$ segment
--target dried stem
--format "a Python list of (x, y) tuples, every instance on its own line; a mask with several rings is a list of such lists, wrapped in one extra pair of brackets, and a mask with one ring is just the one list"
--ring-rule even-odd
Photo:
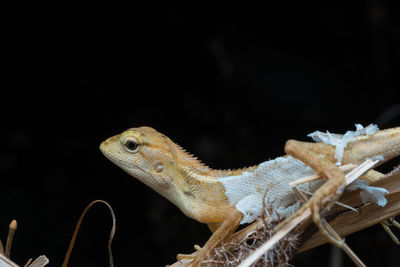
[(87, 212), (94, 204), (98, 203), (102, 203), (108, 207), (111, 213), (113, 223), (109, 238), (108, 247), (109, 258), (110, 266), (112, 267), (114, 266), (113, 261), (112, 251), (111, 247), (113, 238), (114, 238), (116, 227), (116, 220), (114, 212), (112, 208), (106, 201), (100, 200), (96, 200), (92, 202), (84, 209), (78, 221), (72, 237), (70, 243), (66, 256), (62, 265), (62, 267), (67, 267), (75, 242), (78, 233), (82, 222)]
[(32, 262), (32, 258), (28, 259), (28, 260), (24, 266), (24, 267), (28, 267), (31, 263)]
[[(358, 190), (345, 193), (339, 201), (343, 202), (353, 207), (359, 207), (358, 211), (345, 212), (344, 207), (336, 206), (332, 212), (337, 215), (329, 223), (339, 235), (343, 237), (355, 232), (359, 231), (393, 217), (400, 215), (400, 172), (394, 175), (381, 180), (376, 183), (372, 184), (372, 186), (382, 187), (388, 190), (390, 194), (386, 194), (387, 203), (383, 208), (374, 203), (363, 204), (360, 198)], [(301, 252), (326, 243), (327, 241), (322, 235), (317, 232), (305, 242), (305, 244), (300, 248), (299, 252)]]
[(4, 255), (5, 251), (4, 253), (4, 249), (1, 239), (0, 240), (0, 254), (3, 254)]
[(49, 262), (48, 258), (46, 256), (42, 255), (40, 256), (29, 265), (27, 266), (30, 267), (42, 267), (48, 264)]
[(12, 245), (13, 238), (16, 230), (17, 228), (17, 222), (18, 221), (14, 220), (10, 223), (9, 228), (9, 230), (6, 244), (5, 251), (5, 256), (9, 258), (10, 258), (11, 249)]
[(277, 232), (265, 243), (259, 248), (255, 251), (238, 266), (241, 267), (245, 267), (249, 266), (258, 260), (259, 256), (260, 257), (273, 247), (276, 244), (286, 235), (298, 225), (303, 221), (310, 217), (311, 215), (311, 210), (307, 208), (304, 212), (297, 217), (292, 220)]

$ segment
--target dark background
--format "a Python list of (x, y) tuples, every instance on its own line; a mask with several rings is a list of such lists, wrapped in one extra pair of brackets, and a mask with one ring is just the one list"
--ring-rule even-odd
[[(319, 7), (304, 2), (260, 5), (248, 4), (205, 5), (200, 3), (184, 6), (138, 1), (130, 4), (110, 1), (32, 1), (1, 10), (8, 18), (3, 30), (3, 79), (0, 110), (0, 180), (0, 236), (4, 244), (9, 222), (15, 218), (19, 224), (11, 257), (22, 266), (28, 258), (44, 254), (51, 259), (51, 266), (59, 266), (64, 256), (76, 222), (84, 207), (92, 200), (103, 199), (111, 204), (117, 216), (117, 231), (113, 246), (115, 266), (136, 266), (141, 262), (151, 266), (162, 266), (174, 262), (176, 253), (190, 253), (194, 243), (202, 245), (210, 235), (206, 226), (185, 217), (176, 207), (105, 159), (97, 148), (101, 141), (128, 128), (147, 125), (159, 130), (215, 168), (237, 168), (255, 164), (283, 154), (284, 142), (289, 139), (309, 140), (305, 135), (318, 129), (341, 133), (354, 128), (354, 123), (368, 124), (373, 122), (384, 128), (400, 125), (399, 111), (400, 107), (398, 65), (400, 61), (400, 2), (372, 1), (347, 1), (345, 8)], [(108, 266), (107, 244), (111, 221), (108, 210), (101, 205), (88, 212), (72, 255), (70, 266)], [(396, 266), (399, 259), (399, 249), (379, 226), (348, 236), (347, 242), (368, 266)], [(329, 263), (329, 245), (296, 256), (293, 264), (299, 266), (323, 266)], [(344, 255), (344, 266), (353, 266), (349, 259)]]

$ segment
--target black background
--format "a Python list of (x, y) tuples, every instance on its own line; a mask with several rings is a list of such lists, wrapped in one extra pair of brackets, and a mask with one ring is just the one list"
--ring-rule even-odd
[[(19, 224), (11, 257), (22, 266), (28, 258), (44, 254), (51, 259), (51, 266), (60, 266), (76, 223), (83, 208), (92, 200), (103, 199), (111, 204), (117, 216), (117, 231), (113, 246), (115, 266), (137, 266), (144, 262), (149, 266), (161, 266), (174, 262), (176, 253), (190, 253), (194, 243), (203, 244), (210, 235), (206, 226), (185, 217), (176, 207), (105, 159), (97, 148), (101, 141), (128, 128), (147, 125), (159, 130), (215, 168), (236, 168), (256, 164), (283, 154), (284, 142), (290, 138), (308, 141), (307, 134), (318, 129), (341, 133), (354, 128), (354, 123), (377, 123), (382, 129), (399, 125), (399, 78), (397, 66), (400, 62), (400, 15), (399, 2), (373, 1), (348, 1), (344, 7), (321, 7), (303, 2), (259, 5), (247, 3), (220, 5), (211, 4), (171, 5), (139, 1), (128, 3), (112, 1), (34, 1), (3, 9), (7, 19), (2, 33), (3, 57), (0, 132), (1, 139), (0, 160), (0, 236), (4, 244), (9, 222), (15, 218)], [(69, 266), (108, 266), (106, 249), (111, 220), (107, 209), (101, 206), (90, 210), (84, 222)], [(398, 264), (399, 249), (380, 227), (376, 226), (347, 237), (348, 243), (368, 266), (394, 266)], [(293, 264), (299, 266), (323, 266), (329, 263), (329, 245), (296, 256)], [(344, 255), (344, 265), (352, 266), (350, 260)]]

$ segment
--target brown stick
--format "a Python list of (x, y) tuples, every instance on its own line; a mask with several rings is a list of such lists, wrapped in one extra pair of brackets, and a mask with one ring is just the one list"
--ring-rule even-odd
[[(361, 206), (358, 212), (349, 212), (338, 216), (329, 222), (329, 223), (335, 230), (342, 237), (369, 227), (395, 216), (400, 215), (400, 174), (398, 173), (390, 177), (383, 179), (371, 185), (386, 188), (390, 193), (386, 195), (387, 203), (383, 208), (374, 203), (363, 205), (360, 199), (359, 192), (358, 190), (345, 193), (343, 197), (339, 201), (343, 202), (354, 207)], [(305, 243), (300, 249), (299, 252), (300, 252), (322, 245), (328, 241), (318, 233), (316, 233), (309, 239)], [(343, 208), (335, 205), (334, 212), (343, 213)]]
[(66, 256), (62, 265), (62, 267), (67, 267), (75, 242), (78, 233), (82, 222), (87, 212), (94, 204), (98, 203), (102, 203), (108, 207), (111, 213), (113, 222), (112, 228), (110, 234), (108, 245), (108, 249), (110, 266), (112, 267), (114, 266), (113, 261), (112, 251), (111, 247), (112, 241), (114, 237), (116, 229), (116, 220), (114, 212), (112, 208), (106, 201), (100, 200), (96, 200), (92, 202), (84, 209), (78, 221), (72, 237), (70, 243)]
[(1, 238), (0, 241), (0, 254), (4, 255), (4, 249), (3, 245), (1, 241)]
[[(361, 260), (351, 249), (346, 243), (344, 243), (342, 248), (345, 252), (355, 264), (359, 267), (366, 267), (366, 266)], [(330, 233), (331, 234), (336, 238), (338, 239), (342, 239), (341, 238), (331, 226), (324, 220), (323, 223), (324, 225)]]
[(16, 230), (17, 228), (17, 222), (18, 221), (14, 220), (10, 223), (9, 228), (9, 230), (6, 244), (5, 251), (5, 256), (8, 258), (10, 258), (11, 249), (12, 245), (13, 238)]

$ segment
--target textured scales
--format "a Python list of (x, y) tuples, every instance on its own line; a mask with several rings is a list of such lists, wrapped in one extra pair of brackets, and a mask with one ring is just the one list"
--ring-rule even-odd
[[(208, 223), (222, 222), (232, 208), (225, 194), (225, 189), (221, 182), (215, 178), (239, 175), (245, 171), (249, 172), (255, 169), (255, 167), (246, 168), (238, 170), (215, 170), (208, 167), (195, 157), (173, 142), (166, 136), (149, 127), (141, 127), (129, 129), (121, 134), (112, 137), (108, 139), (101, 144), (100, 148), (104, 155), (121, 168), (147, 185), (168, 199), (176, 205), (188, 216), (201, 222)], [(138, 151), (131, 153), (125, 149), (124, 143), (130, 140), (138, 143)], [(163, 170), (159, 173), (154, 167), (162, 165)]]
[[(258, 202), (255, 214), (246, 214), (243, 210), (243, 203), (248, 207), (251, 201), (255, 202), (260, 201), (267, 189), (267, 197), (272, 203), (275, 209), (281, 211), (281, 217), (286, 218), (293, 211), (282, 209), (291, 206), (295, 207), (296, 198), (290, 186), (287, 185), (289, 182), (316, 173), (300, 161), (290, 157), (282, 157), (262, 163), (258, 166), (236, 170), (219, 170), (211, 169), (166, 136), (149, 127), (131, 128), (104, 141), (101, 145), (101, 150), (105, 156), (130, 174), (149, 186), (179, 207), (186, 215), (203, 223), (222, 223), (233, 206), (246, 215), (242, 222), (251, 222), (259, 215), (261, 206)], [(385, 161), (395, 156), (399, 149), (399, 128), (395, 128), (377, 132), (370, 136), (359, 136), (349, 143), (342, 160), (342, 164), (353, 163), (359, 164), (367, 158), (385, 154)], [(302, 142), (302, 146), (318, 154), (322, 155), (330, 161), (335, 162), (335, 146), (319, 143), (310, 143)], [(138, 150), (131, 154), (125, 147), (124, 142), (132, 140), (138, 144)], [(162, 166), (163, 170), (157, 173), (155, 166)], [(310, 188), (315, 189), (321, 183), (316, 183)], [(373, 171), (370, 175), (372, 181)], [(303, 189), (307, 189), (306, 184)]]
[[(188, 216), (201, 222), (207, 223), (214, 233), (197, 255), (194, 266), (205, 259), (210, 251), (220, 242), (234, 232), (246, 213), (250, 210), (250, 221), (256, 219), (251, 215), (253, 201), (266, 191), (270, 201), (275, 202), (277, 210), (283, 205), (293, 206), (292, 200), (284, 204), (287, 199), (294, 196), (289, 187), (275, 187), (280, 184), (275, 179), (282, 179), (281, 183), (286, 183), (291, 180), (303, 177), (305, 168), (329, 179), (319, 188), (304, 206), (278, 226), (281, 226), (292, 220), (307, 208), (312, 208), (313, 220), (329, 241), (336, 245), (341, 246), (341, 242), (331, 237), (323, 227), (319, 213), (332, 205), (344, 189), (344, 175), (335, 164), (335, 146), (321, 143), (309, 143), (290, 140), (286, 143), (285, 151), (293, 157), (283, 157), (262, 163), (258, 166), (233, 171), (227, 170), (213, 170), (202, 163), (196, 158), (177, 145), (164, 135), (149, 127), (139, 127), (130, 129), (103, 142), (100, 147), (104, 155), (127, 172), (155, 190), (175, 204)], [(368, 158), (378, 157), (382, 163), (400, 154), (400, 127), (377, 132), (369, 136), (364, 135), (356, 137), (346, 146), (341, 163), (346, 164), (359, 164)], [(371, 170), (366, 176), (367, 181), (375, 181), (381, 179), (382, 175)], [(268, 195), (273, 187), (277, 188), (276, 193)], [(280, 169), (277, 176), (273, 171), (274, 168)], [(259, 185), (258, 177), (266, 182)], [(186, 255), (178, 256), (178, 258), (193, 257)], [(300, 160), (303, 167), (298, 168)], [(246, 194), (242, 188), (247, 188)], [(269, 179), (267, 173), (271, 173)], [(245, 207), (244, 211), (240, 210)]]

